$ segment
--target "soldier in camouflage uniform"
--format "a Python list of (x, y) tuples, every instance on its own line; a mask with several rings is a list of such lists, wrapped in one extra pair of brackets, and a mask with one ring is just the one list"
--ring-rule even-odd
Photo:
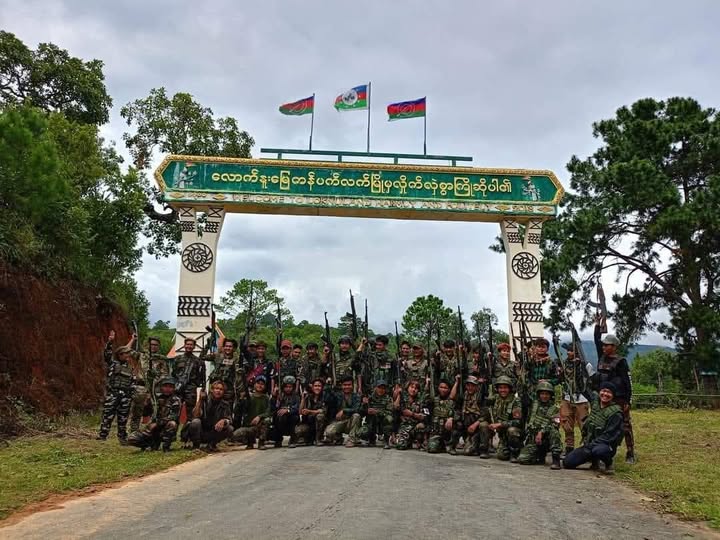
[(241, 372), (239, 355), (236, 353), (237, 347), (237, 341), (229, 338), (225, 338), (222, 346), (222, 350), (217, 352), (211, 353), (204, 351), (200, 358), (202, 361), (211, 363), (213, 367), (210, 377), (210, 381), (221, 380), (225, 383), (225, 392), (223, 399), (232, 407), (235, 402), (235, 393), (237, 385), (238, 374)]
[(561, 440), (559, 432), (559, 409), (554, 400), (554, 387), (550, 382), (542, 381), (537, 384), (536, 398), (532, 403), (530, 414), (526, 427), (525, 443), (518, 457), (518, 463), (523, 464), (533, 464), (544, 463), (546, 454), (550, 451), (552, 458), (551, 469), (560, 469)]
[(282, 380), (282, 385), (277, 397), (273, 397), (271, 404), (271, 408), (273, 415), (272, 427), (269, 438), (274, 441), (275, 448), (281, 447), (284, 436), (289, 435), (289, 448), (295, 448), (297, 439), (295, 429), (299, 421), (300, 407), (300, 399), (296, 391), (297, 379), (291, 375), (287, 375)]
[(331, 376), (330, 370), (328, 365), (324, 363), (318, 352), (318, 344), (314, 342), (309, 342), (306, 346), (306, 352), (305, 356), (300, 363), (299, 380), (303, 389), (310, 390), (310, 384), (316, 379), (321, 378), (325, 384)]
[(185, 338), (184, 343), (184, 353), (175, 359), (172, 375), (176, 380), (178, 384), (178, 394), (186, 408), (187, 413), (189, 417), (195, 405), (197, 397), (197, 388), (205, 389), (206, 375), (205, 363), (198, 358), (193, 352), (196, 346), (196, 341), (191, 338)]
[(414, 444), (418, 449), (424, 439), (425, 429), (425, 424), (429, 412), (420, 395), (420, 383), (416, 381), (411, 381), (407, 386), (407, 392), (398, 394), (394, 402), (394, 407), (400, 410), (401, 416), (401, 421), (395, 443), (395, 448), (399, 450), (405, 450), (411, 448)]
[(310, 386), (310, 392), (305, 392), (302, 397), (300, 407), (300, 422), (296, 427), (295, 432), (299, 442), (309, 445), (314, 441), (316, 445), (321, 445), (327, 419), (327, 405), (325, 401), (327, 395), (324, 391), (324, 379), (320, 377), (316, 377), (312, 382)]
[(453, 425), (453, 420), (455, 408), (454, 400), (450, 398), (451, 389), (448, 380), (441, 380), (438, 386), (438, 395), (432, 400), (430, 429), (427, 449), (428, 453), (439, 453), (444, 452), (452, 439)]
[(375, 391), (368, 397), (364, 397), (362, 401), (366, 422), (364, 426), (359, 430), (359, 437), (368, 441), (369, 446), (375, 446), (378, 435), (382, 436), (384, 444), (384, 449), (390, 449), (389, 441), (393, 418), (393, 401), (391, 397), (387, 392), (387, 383), (383, 380), (377, 380), (375, 386)]
[(248, 397), (245, 411), (243, 416), (241, 425), (234, 432), (231, 439), (234, 442), (245, 444), (247, 449), (252, 449), (257, 438), (258, 443), (258, 449), (264, 450), (272, 417), (270, 398), (266, 391), (266, 379), (264, 375), (259, 375), (252, 381), (253, 391)]
[[(259, 376), (263, 376), (266, 381), (271, 381), (276, 369), (276, 364), (267, 358), (267, 344), (261, 340), (257, 340), (255, 347), (255, 353), (252, 364), (247, 364), (246, 371), (246, 385), (252, 385), (254, 380)], [(266, 384), (265, 389), (266, 394), (270, 394), (272, 384)]]
[(170, 377), (164, 377), (158, 381), (156, 386), (160, 388), (160, 393), (156, 400), (155, 410), (150, 423), (141, 431), (135, 431), (129, 436), (128, 444), (138, 447), (142, 450), (149, 448), (153, 450), (159, 449), (161, 442), (163, 451), (169, 451), (172, 443), (175, 439), (179, 423), (181, 400), (175, 393), (175, 387), (176, 381)]
[(428, 373), (428, 363), (424, 354), (423, 346), (417, 343), (412, 345), (412, 357), (404, 358), (403, 356), (403, 364), (402, 369), (403, 379), (402, 383), (405, 387), (412, 380), (420, 381), (423, 385)]
[(118, 348), (114, 355), (112, 349), (114, 338), (114, 332), (111, 333), (104, 351), (104, 360), (107, 368), (106, 389), (101, 424), (98, 437), (99, 440), (106, 440), (114, 418), (117, 416), (117, 435), (122, 445), (127, 442), (127, 424), (132, 398), (134, 377), (129, 362), (133, 350), (128, 345)]
[[(336, 389), (340, 390), (342, 378), (350, 376), (353, 382), (353, 388), (355, 388), (355, 374), (359, 372), (361, 366), (356, 351), (352, 349), (352, 339), (346, 335), (342, 335), (338, 341), (338, 350), (335, 357), (335, 365)], [(326, 363), (330, 365), (330, 352), (324, 354)]]
[(490, 457), (488, 453), (490, 440), (490, 431), (488, 426), (491, 422), (490, 411), (479, 391), (480, 384), (477, 378), (469, 375), (465, 381), (465, 391), (463, 396), (456, 401), (456, 412), (451, 443), (448, 453), (455, 456), (458, 442), (462, 436), (465, 440), (464, 455), (478, 455), (485, 460)]
[(454, 340), (447, 340), (442, 343), (443, 352), (437, 351), (434, 361), (435, 375), (435, 381), (445, 379), (449, 381), (454, 381), (456, 375), (461, 375), (458, 369), (458, 360), (456, 354), (456, 345)]
[(497, 452), (497, 459), (504, 461), (510, 460), (515, 464), (523, 443), (522, 432), (522, 410), (520, 401), (513, 393), (513, 382), (511, 378), (501, 374), (495, 381), (495, 393), (491, 401), (491, 411), (492, 423), (488, 426), (490, 430), (498, 435), (499, 441)]
[(337, 411), (334, 420), (325, 430), (324, 439), (324, 443), (334, 443), (342, 440), (343, 434), (347, 433), (349, 436), (345, 447), (354, 447), (359, 442), (358, 431), (361, 425), (361, 395), (353, 391), (353, 376), (347, 374), (342, 377), (341, 382), (342, 393), (335, 393), (336, 405), (332, 408)]
[[(374, 350), (368, 353), (368, 358), (367, 373), (363, 381), (364, 389), (368, 395), (376, 385), (376, 381), (382, 380), (391, 386), (395, 386), (397, 379), (397, 362), (386, 348), (389, 341), (386, 335), (379, 335), (374, 338), (375, 346)], [(363, 337), (358, 353), (362, 353), (364, 349), (368, 344)]]
[[(135, 374), (137, 383), (134, 388), (133, 400), (130, 417), (130, 432), (138, 431), (142, 417), (152, 414), (152, 409), (154, 397), (158, 392), (157, 380), (169, 376), (170, 370), (167, 357), (160, 353), (160, 340), (155, 337), (148, 337), (149, 350), (141, 352), (133, 351), (133, 356), (138, 365), (138, 370)], [(137, 340), (137, 335), (133, 335), (133, 342)]]
[(511, 379), (513, 389), (517, 386), (518, 375), (517, 374), (517, 364), (511, 358), (511, 346), (507, 343), (501, 343), (497, 345), (498, 356), (493, 365), (492, 382), (494, 386), (499, 377), (504, 376)]

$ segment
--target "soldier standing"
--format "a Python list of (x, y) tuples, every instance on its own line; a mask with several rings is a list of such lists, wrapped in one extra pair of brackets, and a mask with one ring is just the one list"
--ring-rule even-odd
[(233, 432), (232, 441), (247, 444), (246, 449), (253, 449), (256, 438), (258, 442), (258, 449), (264, 450), (267, 437), (272, 417), (270, 398), (266, 391), (266, 379), (264, 375), (259, 375), (251, 381), (253, 388), (253, 392), (249, 395), (240, 427)]
[[(443, 379), (439, 382), (438, 389), (438, 395), (433, 398), (431, 410), (431, 419), (427, 451), (430, 453), (437, 453), (444, 452), (452, 439), (453, 426), (453, 419), (455, 408), (454, 400), (450, 398), (451, 389), (448, 381)], [(456, 379), (455, 386), (459, 383)], [(455, 393), (457, 393), (457, 388), (455, 388)]]
[(318, 344), (314, 342), (309, 342), (306, 346), (306, 354), (301, 363), (299, 379), (301, 384), (304, 389), (310, 390), (310, 384), (316, 379), (321, 378), (325, 383), (331, 376), (331, 371), (326, 363), (324, 363), (318, 352), (319, 351)]
[(582, 361), (580, 357), (576, 356), (571, 347), (564, 344), (563, 348), (567, 349), (567, 360), (561, 372), (563, 395), (563, 399), (560, 406), (560, 422), (565, 435), (565, 454), (570, 453), (575, 447), (575, 426), (582, 428), (581, 421), (589, 415), (588, 389), (588, 378), (594, 374), (594, 369), (591, 363)]
[[(372, 388), (376, 386), (376, 380), (384, 380), (389, 385), (394, 386), (397, 378), (397, 368), (396, 361), (387, 349), (389, 339), (384, 335), (379, 335), (374, 338), (375, 347), (373, 351), (368, 354), (368, 366), (366, 366), (366, 374), (362, 384), (367, 387), (367, 394), (372, 392)], [(363, 338), (358, 352), (361, 354), (368, 345), (367, 341)]]
[(126, 345), (118, 348), (114, 355), (112, 348), (115, 336), (115, 331), (111, 331), (105, 347), (103, 358), (107, 368), (105, 400), (104, 400), (102, 417), (98, 440), (106, 440), (114, 418), (117, 416), (117, 435), (121, 444), (127, 444), (127, 423), (132, 399), (134, 376), (129, 362), (132, 352), (132, 348)]
[[(342, 335), (338, 341), (338, 352), (335, 361), (335, 371), (337, 388), (340, 388), (341, 380), (349, 375), (354, 380), (355, 373), (360, 372), (360, 363), (356, 351), (352, 349), (352, 339), (346, 335)], [(330, 352), (324, 353), (326, 363), (330, 365)]]
[(150, 423), (141, 431), (132, 432), (128, 440), (128, 444), (138, 447), (142, 450), (149, 448), (153, 450), (159, 449), (161, 443), (164, 452), (169, 451), (172, 443), (175, 439), (179, 423), (181, 400), (175, 393), (176, 380), (171, 377), (164, 377), (158, 381), (160, 393), (157, 397), (154, 413)]
[(507, 343), (501, 343), (497, 345), (498, 357), (493, 365), (492, 381), (494, 385), (496, 380), (501, 376), (505, 376), (510, 378), (512, 382), (512, 386), (516, 387), (518, 378), (517, 371), (517, 364), (511, 358), (511, 346)]
[(542, 381), (547, 381), (554, 387), (559, 384), (559, 379), (560, 369), (557, 363), (551, 359), (548, 353), (549, 343), (547, 339), (541, 337), (533, 340), (531, 351), (532, 361), (530, 366), (528, 366), (527, 381), (527, 392), (532, 396), (536, 396), (538, 384)]
[[(408, 356), (406, 359), (403, 355), (403, 370), (404, 380), (402, 381), (403, 387), (412, 380), (421, 381), (425, 381), (428, 375), (428, 363), (425, 357), (425, 352), (422, 345), (418, 343), (412, 344), (412, 357)], [(402, 347), (408, 344), (405, 342)]]
[(624, 436), (626, 447), (626, 463), (633, 464), (635, 460), (633, 427), (631, 421), (630, 408), (632, 396), (632, 387), (629, 374), (629, 367), (626, 359), (618, 355), (618, 350), (620, 343), (616, 336), (612, 334), (607, 334), (601, 339), (601, 328), (598, 320), (595, 326), (595, 340), (598, 356), (597, 375), (593, 378), (595, 382), (595, 388), (599, 388), (603, 382), (612, 382), (616, 389), (615, 402), (622, 409), (624, 421)]
[(209, 353), (205, 351), (200, 358), (202, 361), (211, 363), (213, 367), (210, 377), (210, 381), (221, 380), (225, 383), (225, 393), (223, 397), (232, 408), (234, 405), (238, 374), (240, 371), (239, 367), (240, 360), (236, 353), (237, 347), (237, 341), (229, 338), (225, 338), (222, 346), (222, 350), (214, 353)]
[(460, 375), (458, 368), (458, 362), (455, 354), (456, 348), (455, 340), (445, 340), (442, 345), (443, 352), (438, 351), (436, 352), (435, 363), (435, 380), (445, 379), (449, 381), (454, 380), (456, 375)]
[(489, 425), (492, 421), (489, 408), (484, 404), (482, 395), (479, 391), (480, 381), (474, 376), (468, 376), (465, 382), (465, 391), (462, 397), (456, 399), (457, 388), (459, 383), (460, 375), (456, 375), (457, 383), (454, 388), (455, 393), (451, 393), (451, 397), (456, 400), (456, 415), (449, 453), (456, 456), (456, 448), (461, 437), (465, 439), (464, 455), (477, 455), (481, 458), (486, 459), (490, 457), (488, 452), (490, 440)]
[[(143, 416), (147, 416), (153, 413), (152, 403), (158, 392), (158, 386), (157, 381), (171, 374), (167, 357), (160, 353), (160, 340), (156, 337), (148, 337), (148, 351), (139, 352), (133, 351), (133, 355), (139, 364), (139, 369), (136, 375), (137, 384), (135, 385), (130, 417), (130, 429), (132, 433), (138, 430)], [(133, 343), (138, 339), (137, 335), (133, 334)]]
[(324, 392), (324, 378), (318, 377), (311, 381), (310, 392), (305, 392), (302, 397), (300, 407), (300, 422), (297, 426), (295, 431), (297, 438), (305, 444), (310, 445), (314, 440), (316, 445), (322, 445), (322, 439), (326, 425), (327, 413), (326, 395)]
[(206, 380), (206, 374), (205, 363), (198, 358), (193, 352), (196, 346), (196, 341), (192, 338), (185, 338), (184, 343), (184, 353), (175, 359), (172, 376), (175, 378), (178, 384), (178, 393), (186, 409), (189, 417), (196, 403), (198, 387), (204, 389)]
[(512, 393), (513, 387), (513, 382), (511, 378), (501, 374), (495, 381), (495, 395), (492, 399), (491, 412), (492, 422), (488, 427), (494, 433), (498, 434), (499, 440), (497, 451), (497, 459), (504, 461), (510, 460), (516, 464), (522, 445), (522, 410), (520, 400)]
[(525, 443), (518, 457), (518, 463), (526, 465), (544, 463), (546, 454), (550, 451), (552, 458), (551, 469), (556, 470), (560, 468), (561, 441), (558, 427), (559, 423), (559, 410), (554, 401), (554, 388), (550, 382), (542, 381), (537, 384), (536, 398), (532, 403), (530, 415), (526, 426)]

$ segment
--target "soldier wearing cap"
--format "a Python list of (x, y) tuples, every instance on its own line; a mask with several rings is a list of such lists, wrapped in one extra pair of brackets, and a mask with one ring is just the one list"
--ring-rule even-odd
[(595, 370), (590, 362), (582, 362), (580, 355), (576, 355), (572, 345), (566, 343), (561, 346), (567, 351), (567, 360), (561, 370), (563, 397), (560, 407), (560, 422), (565, 435), (565, 451), (566, 455), (575, 448), (575, 426), (582, 428), (582, 419), (588, 416), (590, 404), (589, 399), (589, 378), (594, 374)]
[(375, 382), (375, 388), (370, 396), (363, 397), (362, 401), (365, 418), (365, 425), (359, 430), (359, 437), (368, 441), (369, 446), (375, 446), (379, 434), (381, 436), (384, 444), (384, 449), (390, 449), (390, 436), (393, 419), (393, 401), (391, 396), (388, 392), (388, 386), (385, 380), (380, 379)]
[(297, 443), (297, 437), (295, 429), (299, 421), (300, 407), (300, 399), (296, 391), (296, 386), (297, 382), (295, 377), (291, 375), (286, 375), (282, 380), (282, 384), (278, 398), (272, 398), (271, 405), (273, 420), (272, 427), (269, 438), (274, 441), (275, 448), (278, 448), (282, 446), (284, 436), (290, 436), (288, 448), (295, 448)]
[[(267, 358), (267, 343), (261, 339), (256, 342), (254, 363), (247, 366), (247, 372), (246, 379), (248, 386), (252, 386), (257, 377), (263, 376), (266, 381), (270, 381), (276, 370), (275, 364)], [(264, 391), (270, 395), (272, 384), (265, 383)]]
[(300, 371), (299, 378), (302, 387), (310, 390), (310, 386), (313, 381), (318, 378), (322, 379), (324, 383), (332, 376), (329, 367), (323, 361), (318, 352), (319, 350), (317, 342), (310, 342), (306, 344), (304, 357), (300, 363)]
[(574, 469), (583, 463), (592, 462), (591, 468), (598, 469), (600, 460), (605, 464), (605, 473), (612, 474), (613, 470), (613, 458), (623, 437), (623, 417), (621, 407), (614, 402), (615, 385), (611, 382), (605, 382), (600, 385), (598, 398), (593, 402), (589, 416), (583, 420), (583, 444), (566, 455), (563, 466), (567, 469)]
[(158, 381), (157, 386), (160, 390), (151, 421), (143, 430), (132, 432), (128, 439), (128, 444), (138, 447), (142, 450), (149, 448), (153, 450), (159, 449), (161, 444), (164, 452), (169, 451), (172, 443), (175, 439), (179, 423), (181, 405), (181, 400), (175, 393), (176, 380), (171, 377), (164, 377)]
[(525, 443), (518, 457), (518, 462), (525, 465), (538, 464), (544, 464), (547, 453), (551, 453), (552, 461), (551, 469), (555, 470), (560, 469), (561, 441), (559, 430), (559, 410), (555, 402), (554, 386), (548, 381), (540, 381), (537, 385), (536, 398), (532, 403), (530, 414), (526, 427)]
[(495, 391), (491, 401), (491, 416), (492, 422), (489, 426), (490, 431), (498, 435), (499, 441), (496, 455), (498, 459), (504, 461), (510, 460), (515, 464), (523, 443), (522, 432), (522, 409), (520, 401), (513, 393), (514, 385), (513, 380), (505, 375), (500, 375), (494, 382)]
[(177, 381), (178, 387), (178, 394), (186, 408), (188, 416), (194, 407), (197, 397), (197, 390), (205, 387), (206, 381), (206, 371), (205, 362), (200, 360), (194, 353), (196, 342), (194, 338), (185, 338), (183, 350), (183, 354), (177, 357), (174, 362), (172, 376)]
[(425, 352), (423, 346), (418, 343), (414, 343), (411, 348), (412, 356), (405, 359), (402, 372), (404, 376), (403, 385), (404, 385), (413, 380), (419, 381), (423, 386), (428, 375), (428, 362), (425, 356)]
[(105, 398), (103, 406), (102, 418), (98, 438), (100, 440), (106, 440), (111, 428), (113, 420), (117, 417), (117, 435), (121, 444), (126, 444), (127, 438), (127, 423), (132, 400), (133, 392), (134, 375), (129, 362), (133, 349), (127, 345), (119, 347), (114, 354), (112, 350), (115, 334), (112, 330), (105, 347), (103, 358), (107, 369)]
[[(355, 375), (359, 372), (360, 364), (356, 351), (352, 349), (352, 339), (346, 335), (342, 335), (338, 341), (338, 351), (336, 352), (334, 361), (335, 365), (336, 386), (339, 391), (341, 385), (341, 381), (345, 376), (350, 376), (353, 381), (353, 387), (355, 387)], [(331, 353), (329, 351), (324, 353), (324, 359), (329, 366), (331, 359), (330, 357)]]
[[(484, 402), (479, 391), (479, 380), (474, 376), (468, 376), (465, 381), (465, 390), (462, 397), (456, 398), (456, 392), (451, 392), (451, 398), (456, 399), (456, 412), (451, 443), (448, 452), (452, 455), (456, 455), (456, 449), (461, 437), (465, 440), (464, 455), (477, 455), (484, 459), (489, 458), (490, 431), (489, 426), (492, 420), (489, 408)], [(459, 374), (455, 380), (460, 381)]]
[(502, 376), (509, 377), (512, 382), (512, 386), (515, 387), (517, 383), (518, 376), (517, 371), (517, 365), (515, 361), (511, 359), (511, 346), (507, 343), (499, 343), (497, 346), (498, 355), (493, 365), (492, 381), (494, 386), (497, 379)]
[(266, 391), (267, 384), (265, 375), (259, 375), (250, 380), (250, 384), (254, 390), (249, 394), (246, 404), (244, 413), (239, 426), (234, 432), (231, 438), (233, 442), (245, 444), (247, 449), (253, 449), (256, 439), (258, 443), (258, 449), (264, 450), (272, 417), (270, 398)]
[(592, 378), (596, 390), (603, 382), (612, 382), (616, 389), (615, 402), (623, 411), (624, 425), (624, 436), (626, 447), (626, 462), (631, 464), (635, 462), (634, 438), (630, 412), (630, 407), (632, 396), (632, 387), (629, 372), (629, 367), (626, 359), (618, 354), (620, 343), (616, 336), (612, 334), (607, 334), (601, 338), (602, 333), (600, 323), (596, 321), (594, 337), (598, 354), (597, 372)]

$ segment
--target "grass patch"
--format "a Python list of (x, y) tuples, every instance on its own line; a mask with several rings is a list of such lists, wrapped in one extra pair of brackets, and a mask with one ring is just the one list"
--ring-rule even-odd
[(664, 511), (672, 512), (686, 519), (707, 521), (712, 528), (720, 529), (720, 472), (720, 411), (660, 409), (632, 411), (638, 463), (631, 466), (624, 463), (624, 446), (619, 449), (615, 477), (650, 495)]
[(0, 491), (0, 519), (5, 519), (13, 512), (30, 504), (44, 500), (51, 495), (79, 490), (92, 485), (117, 481), (140, 476), (165, 469), (177, 464), (200, 457), (201, 453), (175, 449), (171, 453), (153, 452), (141, 452), (135, 448), (120, 446), (116, 438), (105, 441), (95, 441), (97, 423), (90, 429), (94, 417), (76, 417), (65, 421), (65, 426), (56, 433), (16, 439), (8, 447), (0, 448), (0, 477), (3, 485)]

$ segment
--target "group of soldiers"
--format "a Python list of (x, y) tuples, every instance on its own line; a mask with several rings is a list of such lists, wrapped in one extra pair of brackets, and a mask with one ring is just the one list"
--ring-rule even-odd
[[(386, 448), (491, 457), (523, 464), (544, 464), (549, 453), (552, 469), (576, 467), (583, 462), (610, 472), (618, 445), (625, 438), (628, 462), (635, 462), (630, 411), (631, 387), (627, 362), (618, 353), (619, 341), (610, 333), (603, 337), (597, 324), (595, 338), (598, 350), (597, 370), (579, 354), (575, 344), (566, 346), (566, 358), (551, 358), (546, 338), (535, 338), (520, 344), (520, 352), (503, 342), (493, 351), (447, 339), (431, 355), (422, 344), (398, 340), (396, 353), (390, 353), (387, 336), (379, 335), (372, 340), (341, 336), (336, 348), (326, 340), (321, 351), (317, 343), (296, 344), (280, 339), (278, 358), (268, 359), (266, 342), (226, 339), (215, 353), (206, 348), (196, 356), (197, 345), (191, 337), (184, 341), (184, 352), (171, 360), (160, 352), (160, 340), (150, 337), (147, 351), (136, 351), (136, 337), (113, 352), (115, 334), (111, 333), (104, 354), (109, 374), (99, 439), (106, 439), (116, 416), (119, 441), (145, 449), (170, 449), (180, 427), (181, 410), (184, 405), (188, 419), (179, 431), (183, 446), (214, 451), (222, 440), (264, 450), (269, 442), (280, 448), (287, 435), (290, 446), (314, 445), (376, 446), (379, 442)], [(576, 449), (574, 431), (579, 426), (584, 437)], [(555, 391), (559, 385), (561, 397), (559, 406)], [(150, 422), (141, 427), (142, 417), (150, 417)], [(565, 433), (563, 449), (560, 429)], [(126, 434), (129, 417), (131, 434)]]

